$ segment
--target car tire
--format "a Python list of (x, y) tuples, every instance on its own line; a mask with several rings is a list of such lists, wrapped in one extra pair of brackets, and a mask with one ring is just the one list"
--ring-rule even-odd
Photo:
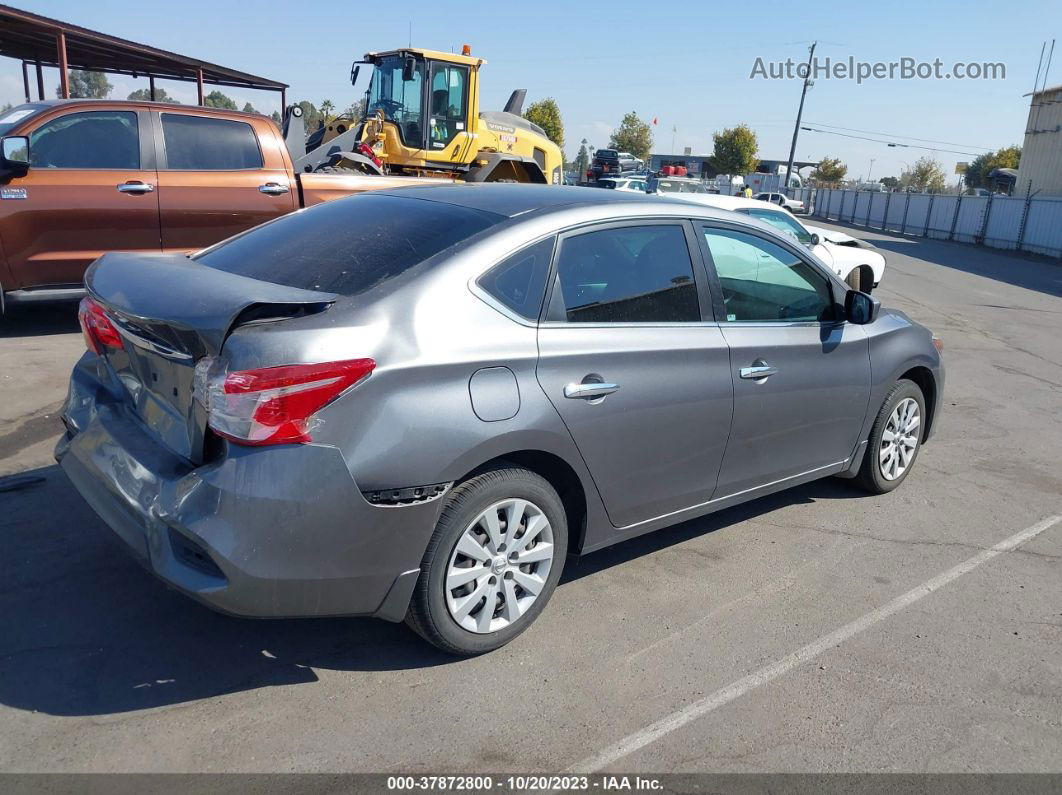
[[(541, 613), (560, 579), (567, 549), (567, 527), (564, 506), (555, 489), (540, 475), (516, 466), (505, 466), (479, 473), (451, 489), (422, 560), (421, 571), (406, 617), (406, 623), (423, 638), (444, 651), (457, 655), (475, 655), (498, 649), (522, 633)], [(536, 558), (532, 563), (517, 563), (513, 556)], [(521, 512), (513, 533), (509, 528), (516, 511)], [(549, 552), (548, 566), (539, 558)], [(493, 515), (493, 535), (487, 529)], [(524, 540), (530, 531), (535, 537)], [(493, 599), (489, 614), (487, 605)]]
[(901, 378), (889, 391), (873, 424), (859, 472), (855, 480), (860, 487), (873, 494), (884, 494), (897, 488), (905, 479), (913, 467), (920, 448), (925, 429), (925, 403), (922, 391), (914, 382)]

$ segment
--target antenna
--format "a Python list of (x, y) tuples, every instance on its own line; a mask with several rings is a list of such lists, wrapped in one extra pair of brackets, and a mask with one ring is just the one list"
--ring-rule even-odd
[(410, 19), (408, 23), (408, 47), (412, 48), (412, 20)]

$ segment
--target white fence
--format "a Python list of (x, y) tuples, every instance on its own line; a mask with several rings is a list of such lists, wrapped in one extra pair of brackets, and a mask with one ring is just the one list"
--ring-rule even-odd
[(1062, 197), (1041, 198), (1030, 197), (932, 195), (831, 189), (791, 189), (793, 197), (804, 201), (811, 215), (827, 220), (840, 221), (883, 231), (978, 244), (995, 248), (1010, 249), (1062, 257)]

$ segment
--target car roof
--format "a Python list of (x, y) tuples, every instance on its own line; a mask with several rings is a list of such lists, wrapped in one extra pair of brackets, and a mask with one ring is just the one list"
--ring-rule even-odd
[(404, 187), (379, 192), (384, 195), (441, 202), (496, 214), (512, 218), (533, 211), (545, 211), (565, 207), (600, 204), (606, 202), (644, 202), (651, 205), (660, 200), (642, 194), (616, 194), (611, 191), (597, 190), (585, 187), (494, 183), (444, 183), (437, 186)]

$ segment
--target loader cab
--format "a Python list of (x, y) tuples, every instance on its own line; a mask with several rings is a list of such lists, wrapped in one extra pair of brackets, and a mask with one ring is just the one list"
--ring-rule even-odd
[[(426, 51), (406, 50), (366, 56), (366, 60), (375, 66), (368, 92), (366, 109), (370, 116), (381, 110), (385, 119), (395, 124), (402, 144), (411, 149), (424, 150), (428, 159), (433, 152), (444, 151), (458, 135), (469, 130), (472, 99), (471, 90), (473, 64), (459, 62), (456, 55), (443, 58), (431, 57)], [(472, 58), (459, 57), (464, 62)]]

